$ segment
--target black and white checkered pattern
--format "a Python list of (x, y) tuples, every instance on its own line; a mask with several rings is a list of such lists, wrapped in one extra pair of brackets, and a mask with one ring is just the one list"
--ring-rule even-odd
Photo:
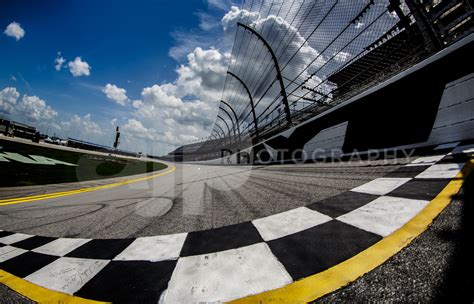
[(54, 238), (0, 231), (0, 269), (38, 285), (57, 291), (89, 299), (116, 302), (156, 302), (161, 299), (165, 303), (226, 301), (277, 288), (329, 268), (361, 252), (401, 227), (423, 209), (458, 173), (468, 158), (465, 153), (474, 153), (474, 146), (457, 143), (436, 147), (433, 155), (422, 157), (388, 174), (344, 193), (312, 204), (263, 218), (215, 229), (186, 233), (129, 239), (80, 239)]

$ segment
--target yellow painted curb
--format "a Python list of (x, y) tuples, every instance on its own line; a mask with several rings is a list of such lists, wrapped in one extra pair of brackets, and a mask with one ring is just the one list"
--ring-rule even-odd
[(116, 187), (128, 184), (146, 180), (155, 178), (159, 176), (163, 176), (176, 170), (176, 167), (172, 165), (172, 167), (170, 170), (160, 173), (148, 176), (109, 184), (98, 186), (78, 189), (74, 190), (37, 195), (16, 198), (6, 199), (0, 200), (0, 206), (16, 204), (29, 202), (48, 199), (54, 198), (89, 192), (105, 189)]
[(33, 301), (40, 303), (59, 303), (90, 304), (109, 303), (90, 300), (50, 290), (43, 287), (39, 286), (17, 277), (7, 272), (0, 270), (0, 284), (4, 284), (16, 292)]
[(338, 289), (353, 281), (382, 264), (405, 247), (419, 235), (427, 229), (432, 222), (439, 214), (451, 201), (453, 196), (457, 194), (461, 188), (464, 180), (474, 168), (474, 160), (470, 159), (458, 174), (422, 211), (398, 230), (355, 256), (320, 273), (305, 278), (285, 286), (281, 288), (246, 297), (229, 302), (232, 303), (306, 303), (312, 301)]

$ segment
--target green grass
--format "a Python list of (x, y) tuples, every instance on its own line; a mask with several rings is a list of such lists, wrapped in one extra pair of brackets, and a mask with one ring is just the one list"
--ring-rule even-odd
[(68, 151), (51, 148), (46, 145), (38, 146), (14, 142), (0, 139), (0, 152), (11, 152), (18, 153), (24, 156), (33, 155), (39, 155), (77, 165), (78, 166), (54, 165), (26, 164), (10, 160), (10, 162), (0, 162), (0, 187), (15, 186), (36, 185), (94, 180), (107, 178), (120, 177), (137, 174), (147, 173), (164, 169), (166, 165), (161, 163), (122, 158), (114, 156), (106, 156)]

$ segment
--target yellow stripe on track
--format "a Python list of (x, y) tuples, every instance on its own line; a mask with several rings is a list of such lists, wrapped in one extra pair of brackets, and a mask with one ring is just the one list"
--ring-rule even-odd
[(432, 222), (449, 204), (454, 196), (458, 193), (462, 186), (464, 181), (474, 168), (474, 160), (470, 159), (466, 164), (458, 175), (417, 215), (398, 230), (355, 256), (320, 273), (305, 278), (285, 286), (281, 288), (246, 297), (229, 302), (232, 303), (307, 303), (317, 299), (346, 285), (379, 266), (408, 245), (418, 236), (426, 230)]
[(3, 284), (18, 293), (33, 301), (40, 303), (60, 303), (83, 304), (96, 304), (109, 303), (90, 300), (50, 290), (40, 286), (36, 285), (2, 270), (0, 270), (0, 284)]
[(116, 187), (133, 183), (151, 179), (168, 174), (176, 170), (175, 166), (171, 165), (171, 169), (164, 172), (152, 175), (134, 179), (132, 179), (114, 183), (98, 186), (78, 189), (74, 190), (59, 192), (37, 195), (16, 198), (6, 199), (0, 200), (0, 206), (16, 204), (36, 201), (43, 200), (72, 195), (84, 193)]

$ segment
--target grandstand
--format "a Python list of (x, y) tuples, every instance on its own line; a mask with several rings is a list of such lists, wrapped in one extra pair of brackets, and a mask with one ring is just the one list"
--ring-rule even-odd
[(135, 157), (140, 157), (141, 153), (132, 152), (124, 150), (118, 149), (114, 149), (114, 148), (89, 142), (72, 138), (68, 138), (67, 141), (67, 146), (69, 147), (87, 150), (106, 153), (110, 153), (120, 155)]
[(15, 137), (19, 137), (32, 140), (35, 136), (37, 129), (34, 127), (21, 123), (13, 121), (2, 119), (0, 119), (0, 134), (7, 136)]
[(328, 1), (293, 1), (284, 2), (254, 1), (245, 1), (240, 9), (242, 13), (237, 23), (231, 61), (224, 86), (218, 114), (208, 139), (202, 142), (185, 145), (169, 153), (167, 157), (177, 160), (202, 160), (222, 157), (222, 151), (238, 151), (258, 143), (328, 110), (339, 104), (403, 71), (471, 33), (473, 29), (473, 6), (471, 1), (455, 0), (416, 1), (412, 0)]

